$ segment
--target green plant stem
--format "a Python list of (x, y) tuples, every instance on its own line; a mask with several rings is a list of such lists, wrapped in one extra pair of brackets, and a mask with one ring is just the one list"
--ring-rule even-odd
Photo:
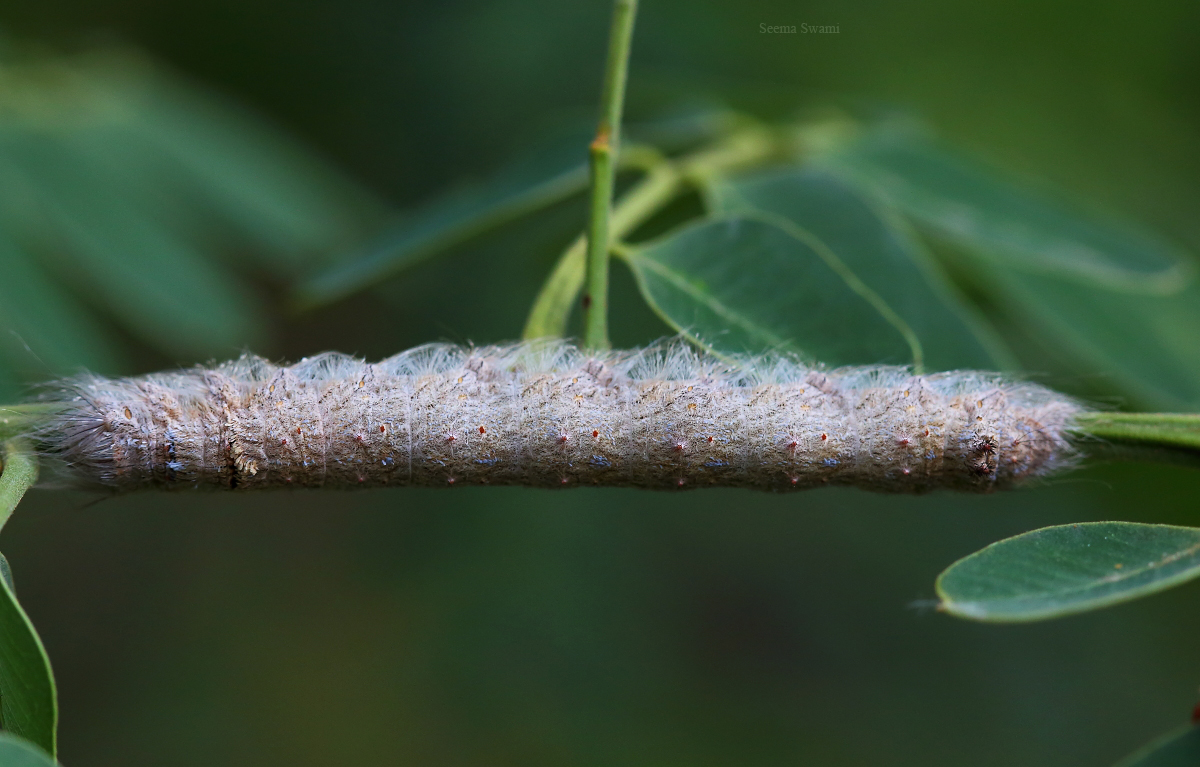
[[(524, 338), (560, 337), (565, 334), (567, 320), (585, 281), (587, 238), (581, 234), (564, 253), (541, 290), (532, 308), (523, 333)], [(663, 161), (626, 193), (612, 210), (609, 225), (609, 236), (614, 241), (619, 240), (635, 229), (676, 196), (682, 187), (682, 178), (672, 164)]]
[(1095, 439), (1137, 447), (1174, 449), (1191, 452), (1200, 452), (1200, 414), (1148, 413), (1106, 413), (1092, 412), (1076, 417), (1076, 426), (1083, 433)]
[(633, 27), (637, 8), (637, 0), (615, 0), (601, 106), (601, 118), (596, 137), (589, 148), (591, 196), (587, 232), (587, 287), (584, 297), (584, 345), (590, 348), (606, 348), (610, 346), (607, 329), (608, 262), (609, 224), (615, 175), (613, 159), (619, 150), (620, 128)]
[(5, 524), (27, 490), (36, 483), (39, 471), (37, 459), (26, 438), (14, 438), (4, 442), (3, 470), (0, 476), (0, 529)]
[[(703, 188), (711, 178), (756, 166), (780, 154), (785, 148), (773, 133), (751, 124), (682, 158), (669, 160), (640, 148), (638, 157), (625, 157), (634, 147), (623, 150), (620, 159), (622, 166), (643, 167), (647, 175), (624, 194), (612, 209), (609, 221), (609, 249), (662, 209), (680, 194), (691, 187)], [(535, 300), (523, 332), (524, 339), (564, 336), (571, 310), (585, 283), (587, 238), (581, 235), (563, 254)]]

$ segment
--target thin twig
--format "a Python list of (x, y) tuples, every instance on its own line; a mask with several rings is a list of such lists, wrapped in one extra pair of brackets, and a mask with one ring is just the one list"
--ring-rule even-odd
[(587, 234), (587, 283), (584, 299), (584, 342), (587, 347), (603, 349), (610, 346), (607, 329), (608, 264), (609, 223), (614, 182), (613, 157), (619, 152), (619, 138), (631, 39), (638, 0), (615, 0), (601, 106), (601, 118), (596, 137), (590, 148), (590, 170), (591, 196)]
[(1076, 427), (1083, 433), (1093, 438), (1112, 443), (1137, 447), (1173, 449), (1195, 453), (1200, 452), (1200, 414), (1178, 413), (1114, 413), (1092, 412), (1076, 416)]
[[(751, 124), (681, 158), (669, 159), (639, 146), (635, 157), (633, 144), (624, 148), (619, 158), (621, 166), (644, 169), (647, 174), (623, 195), (611, 209), (608, 227), (609, 251), (613, 242), (623, 239), (689, 188), (700, 188), (710, 179), (756, 167), (777, 156), (784, 156), (785, 148), (773, 133), (756, 125)], [(569, 314), (584, 286), (587, 270), (587, 237), (582, 234), (563, 254), (541, 289), (532, 307), (523, 332), (523, 338), (562, 337), (565, 333)]]

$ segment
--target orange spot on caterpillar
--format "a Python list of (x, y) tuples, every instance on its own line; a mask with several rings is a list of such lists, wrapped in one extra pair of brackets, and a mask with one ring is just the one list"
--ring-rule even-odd
[(793, 439), (787, 445), (788, 450), (794, 452), (798, 447), (798, 441)]
[(790, 482), (792, 486), (797, 486), (799, 481), (798, 477), (790, 477)]
[(288, 445), (288, 441), (286, 437), (282, 438), (281, 439), (281, 445), (285, 445), (284, 446)]
[(295, 432), (297, 435), (301, 435), (301, 428), (299, 427), (297, 427), (295, 431)]
[(358, 475), (358, 484), (362, 484), (366, 482), (366, 477), (362, 475)]
[(686, 447), (686, 442), (681, 441), (675, 444), (673, 449), (677, 452), (683, 452)]
[(685, 479), (683, 478), (678, 478), (676, 482), (676, 486), (680, 488), (682, 488), (685, 484)]
[(911, 470), (907, 467), (905, 467), (901, 469), (902, 473), (902, 474), (907, 475), (906, 476), (911, 474)]
[(130, 408), (129, 407), (125, 407), (124, 412), (126, 418), (131, 419), (132, 419), (132, 413)]
[(479, 433), (482, 435), (486, 433), (486, 431), (485, 427), (481, 425), (478, 428)]
[(456, 439), (455, 435), (451, 434), (450, 434), (446, 436), (445, 441), (449, 443), (454, 442)]
[(569, 440), (569, 436), (565, 434), (561, 434), (558, 439), (559, 444), (565, 443)]
[(362, 434), (356, 434), (355, 437), (355, 441), (360, 444), (364, 443), (364, 438)]
[(386, 432), (386, 426), (384, 425), (380, 425), (379, 427), (379, 431), (381, 434)]
[(713, 443), (714, 441), (714, 437), (710, 435), (710, 436), (707, 437), (707, 442), (709, 443)]
[(562, 477), (560, 481), (561, 486), (562, 485), (566, 485), (569, 483), (569, 479), (566, 477)]
[(822, 433), (819, 438), (823, 441), (826, 441), (828, 438), (826, 433)]
[(930, 429), (926, 428), (923, 433), (924, 438), (925, 437), (929, 437), (930, 435)]
[(593, 438), (598, 438), (599, 434), (598, 430), (593, 430), (592, 435)]
[(447, 480), (447, 485), (451, 485), (455, 484), (456, 480), (454, 477), (448, 477)]
[(273, 393), (275, 389), (275, 385), (273, 384), (272, 383), (269, 387), (269, 392), (272, 393)]
[(901, 437), (897, 439), (897, 444), (902, 447), (909, 445), (910, 441), (908, 437)]

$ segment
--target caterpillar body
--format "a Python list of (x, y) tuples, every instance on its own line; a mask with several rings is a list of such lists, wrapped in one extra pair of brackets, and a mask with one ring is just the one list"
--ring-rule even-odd
[(785, 491), (830, 484), (893, 492), (921, 492), (939, 488), (988, 492), (1047, 475), (1075, 459), (1068, 437), (1079, 404), (1046, 388), (986, 373), (966, 372), (915, 375), (906, 368), (886, 367), (824, 370), (783, 356), (718, 359), (678, 342), (641, 350), (591, 353), (560, 341), (480, 348), (428, 344), (373, 364), (332, 352), (280, 367), (252, 355), (217, 366), (132, 378), (79, 377), (60, 384), (50, 396), (62, 405), (37, 436), (45, 452), (56, 457), (76, 483), (124, 491), (152, 486), (217, 488), (512, 485), (559, 487), (591, 485), (671, 489), (723, 486)]

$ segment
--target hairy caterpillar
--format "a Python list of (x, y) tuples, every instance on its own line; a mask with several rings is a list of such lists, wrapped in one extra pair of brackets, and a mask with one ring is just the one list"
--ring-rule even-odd
[(62, 383), (51, 396), (62, 406), (37, 435), (44, 451), (57, 457), (78, 483), (123, 490), (152, 486), (260, 487), (502, 484), (550, 487), (592, 485), (673, 488), (732, 486), (786, 491), (833, 483), (894, 492), (920, 492), (938, 488), (987, 491), (1045, 475), (1074, 460), (1067, 433), (1080, 405), (1046, 388), (985, 373), (957, 372), (918, 376), (903, 368), (818, 369), (786, 357), (748, 357), (725, 361), (678, 343), (631, 351), (586, 353), (562, 341), (477, 348), (425, 345), (373, 364), (331, 352), (283, 368), (251, 355), (219, 366), (132, 378), (81, 377)]

